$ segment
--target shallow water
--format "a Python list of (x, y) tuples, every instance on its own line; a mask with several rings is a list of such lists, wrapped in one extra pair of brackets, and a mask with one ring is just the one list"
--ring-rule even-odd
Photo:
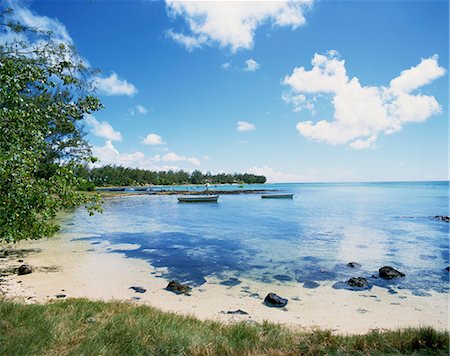
[[(144, 259), (156, 267), (161, 267), (160, 277), (179, 280), (197, 286), (205, 283), (207, 277), (215, 277), (223, 284), (231, 287), (239, 285), (239, 280), (244, 277), (265, 283), (300, 283), (308, 288), (319, 288), (322, 283), (332, 283), (335, 288), (348, 288), (345, 282), (351, 277), (366, 277), (371, 285), (386, 287), (393, 294), (399, 289), (410, 289), (413, 294), (426, 296), (431, 291), (445, 293), (449, 291), (449, 274), (445, 269), (449, 264), (449, 224), (432, 218), (436, 215), (448, 215), (449, 205), (449, 182), (415, 183), (302, 184), (272, 184), (245, 186), (244, 189), (275, 189), (296, 194), (293, 199), (261, 199), (260, 195), (221, 195), (218, 203), (183, 204), (177, 202), (176, 196), (139, 195), (107, 200), (104, 205), (104, 213), (89, 217), (84, 209), (78, 209), (65, 220), (62, 233), (75, 233), (90, 241), (93, 249), (112, 244), (108, 251), (124, 253), (127, 257)], [(405, 273), (406, 277), (389, 281), (377, 279), (379, 267), (390, 265)], [(359, 263), (360, 268), (349, 268), (346, 264), (353, 261)], [(113, 247), (118, 244), (136, 244), (133, 248)]]

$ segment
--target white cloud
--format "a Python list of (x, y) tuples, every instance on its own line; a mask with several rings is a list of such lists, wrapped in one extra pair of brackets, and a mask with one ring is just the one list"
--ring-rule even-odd
[(163, 161), (170, 162), (176, 162), (185, 161), (190, 163), (196, 166), (199, 166), (201, 163), (199, 159), (194, 157), (190, 157), (180, 156), (175, 153), (171, 152), (168, 153), (162, 156), (161, 160)]
[(114, 146), (111, 140), (107, 140), (104, 146), (92, 148), (93, 155), (99, 159), (95, 164), (95, 166), (113, 165), (118, 165), (126, 167), (153, 170), (170, 170), (168, 169), (176, 170), (181, 169), (177, 166), (164, 164), (164, 162), (177, 162), (182, 163), (184, 162), (196, 166), (200, 165), (200, 160), (194, 157), (188, 157), (180, 156), (174, 153), (171, 153), (163, 156), (157, 155), (149, 157), (140, 151), (136, 151), (131, 153), (120, 153)]
[(141, 105), (136, 105), (136, 110), (139, 112), (137, 113), (144, 114), (148, 113), (148, 109)]
[(226, 70), (229, 69), (232, 63), (232, 61), (228, 61), (230, 62), (226, 62), (221, 65), (221, 68)]
[(259, 167), (254, 166), (246, 170), (246, 172), (253, 174), (266, 176), (267, 182), (272, 183), (282, 183), (297, 182), (304, 181), (304, 177), (300, 175), (294, 174), (288, 174), (276, 171), (272, 168), (266, 165)]
[(152, 133), (151, 133), (146, 136), (146, 138), (141, 142), (148, 145), (161, 145), (165, 143), (162, 139), (162, 137), (156, 134)]
[(166, 33), (168, 37), (181, 44), (185, 46), (188, 51), (191, 51), (196, 48), (200, 48), (202, 44), (206, 42), (207, 38), (204, 36), (197, 36), (199, 37), (190, 36), (175, 32), (172, 30), (168, 30)]
[(102, 93), (106, 95), (112, 96), (123, 95), (132, 96), (137, 93), (137, 89), (134, 85), (130, 83), (125, 80), (120, 79), (117, 74), (113, 72), (109, 77), (104, 78), (98, 77), (94, 79), (94, 84), (97, 89)]
[(258, 27), (264, 23), (270, 23), (275, 27), (288, 26), (294, 29), (305, 24), (304, 11), (312, 5), (313, 0), (261, 1), (190, 1), (166, 0), (166, 7), (170, 16), (175, 17), (180, 16), (185, 19), (192, 34), (187, 35), (170, 30), (167, 34), (176, 41), (182, 44), (189, 50), (200, 47), (204, 44), (218, 43), (222, 47), (230, 47), (233, 52), (242, 49), (249, 49), (253, 47), (255, 32)]
[(245, 63), (246, 67), (245, 65), (244, 71), (255, 71), (259, 69), (260, 68), (260, 64), (256, 62), (256, 61), (252, 59), (248, 59)]
[(105, 138), (112, 141), (122, 141), (122, 136), (120, 132), (114, 130), (112, 126), (106, 121), (99, 122), (93, 115), (89, 114), (85, 114), (84, 117), (88, 125), (92, 128), (91, 133), (96, 136)]
[[(5, 2), (7, 3), (6, 7), (12, 8), (14, 11), (12, 19), (17, 22), (29, 27), (35, 28), (46, 32), (50, 31), (53, 33), (55, 40), (69, 44), (74, 43), (68, 32), (65, 26), (57, 20), (50, 18), (46, 16), (39, 15), (24, 7), (20, 7), (20, 1), (8, 0)], [(14, 38), (14, 37), (11, 33), (10, 40)], [(0, 38), (1, 43), (2, 38)]]
[(254, 131), (256, 128), (257, 127), (253, 124), (248, 122), (242, 121), (238, 121), (236, 130), (239, 132), (243, 132)]
[(299, 111), (304, 108), (313, 109), (311, 96), (321, 93), (331, 94), (334, 111), (332, 120), (322, 120), (315, 122), (309, 120), (299, 122), (296, 127), (299, 133), (303, 136), (313, 140), (322, 141), (332, 144), (347, 144), (356, 149), (373, 148), (380, 134), (389, 134), (399, 131), (406, 123), (424, 121), (441, 111), (441, 107), (433, 96), (418, 94), (409, 94), (413, 90), (430, 83), (435, 79), (444, 75), (445, 69), (439, 66), (437, 55), (422, 60), (420, 64), (405, 71), (391, 81), (389, 87), (365, 86), (361, 85), (358, 78), (354, 77), (350, 79), (347, 75), (345, 61), (340, 59), (336, 51), (330, 51), (325, 55), (315, 54), (312, 60), (312, 70), (307, 70), (303, 67), (295, 68), (290, 76), (285, 77), (283, 83), (290, 87), (290, 91), (283, 94), (282, 98), (287, 102), (293, 104), (294, 111)]

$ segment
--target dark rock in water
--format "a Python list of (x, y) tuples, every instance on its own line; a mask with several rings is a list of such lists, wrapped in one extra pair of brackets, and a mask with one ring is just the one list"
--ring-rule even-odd
[(287, 305), (288, 301), (287, 299), (281, 297), (274, 293), (270, 293), (265, 297), (264, 302), (267, 306), (274, 307), (283, 307)]
[(450, 272), (450, 266), (448, 266), (444, 269), (448, 272)]
[(25, 265), (21, 265), (18, 269), (18, 275), (24, 275), (32, 273), (32, 267), (29, 265), (23, 264)]
[(188, 295), (191, 290), (191, 287), (186, 284), (182, 284), (178, 282), (173, 280), (167, 285), (166, 290), (170, 291), (176, 294), (184, 294)]
[(354, 278), (350, 278), (347, 282), (349, 286), (353, 287), (364, 288), (368, 287), (368, 282), (365, 278), (361, 277), (352, 277)]
[(403, 277), (406, 275), (405, 274), (397, 270), (392, 267), (388, 266), (385, 266), (379, 269), (379, 276), (382, 278), (387, 279), (391, 279), (399, 277)]
[(320, 284), (316, 282), (312, 281), (306, 281), (305, 283), (304, 281), (303, 287), (310, 289), (314, 289), (320, 286)]
[(227, 314), (244, 315), (248, 315), (248, 313), (240, 309), (233, 311), (227, 311)]
[(347, 265), (348, 267), (353, 268), (358, 268), (362, 266), (358, 263), (356, 262), (355, 262), (349, 262)]
[(228, 286), (231, 287), (236, 286), (242, 283), (241, 282), (239, 279), (232, 277), (234, 278), (229, 278), (228, 280), (224, 281), (221, 282), (220, 285)]
[(434, 219), (442, 221), (449, 223), (450, 221), (450, 217), (448, 216), (443, 216), (437, 215), (439, 216), (434, 216)]
[(142, 287), (136, 286), (132, 286), (128, 289), (131, 289), (135, 291), (137, 293), (145, 293), (146, 291), (146, 289)]
[(56, 294), (55, 297), (59, 299), (64, 298), (68, 295), (64, 294)]
[(285, 282), (292, 281), (293, 279), (293, 278), (287, 275), (274, 275), (273, 277), (274, 279), (279, 281), (281, 282)]

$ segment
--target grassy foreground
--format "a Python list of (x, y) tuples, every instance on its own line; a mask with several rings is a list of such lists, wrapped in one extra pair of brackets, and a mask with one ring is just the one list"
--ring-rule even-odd
[(0, 300), (0, 355), (26, 355), (35, 354), (58, 355), (74, 354), (99, 355), (149, 354), (230, 355), (267, 354), (271, 355), (328, 354), (429, 354), (449, 355), (449, 333), (439, 332), (430, 328), (406, 329), (400, 331), (372, 332), (364, 335), (348, 336), (333, 335), (330, 331), (319, 331), (309, 332), (291, 331), (281, 326), (269, 323), (225, 325), (217, 322), (204, 322), (192, 317), (184, 317), (169, 313), (162, 312), (147, 306), (137, 306), (116, 302), (96, 302), (83, 299), (70, 299), (42, 305), (25, 305), (5, 300)]

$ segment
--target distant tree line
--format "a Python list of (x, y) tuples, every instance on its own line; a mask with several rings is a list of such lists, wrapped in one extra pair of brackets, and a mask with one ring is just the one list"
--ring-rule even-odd
[(205, 174), (197, 170), (191, 173), (182, 170), (156, 171), (107, 165), (102, 167), (89, 169), (87, 168), (82, 168), (78, 171), (78, 175), (89, 183), (83, 185), (80, 189), (87, 190), (91, 190), (95, 187), (110, 186), (124, 186), (161, 185), (199, 184), (231, 184), (233, 183), (244, 184), (266, 183), (266, 177), (247, 173), (239, 174), (241, 173), (228, 174), (224, 173), (216, 174), (207, 173)]

